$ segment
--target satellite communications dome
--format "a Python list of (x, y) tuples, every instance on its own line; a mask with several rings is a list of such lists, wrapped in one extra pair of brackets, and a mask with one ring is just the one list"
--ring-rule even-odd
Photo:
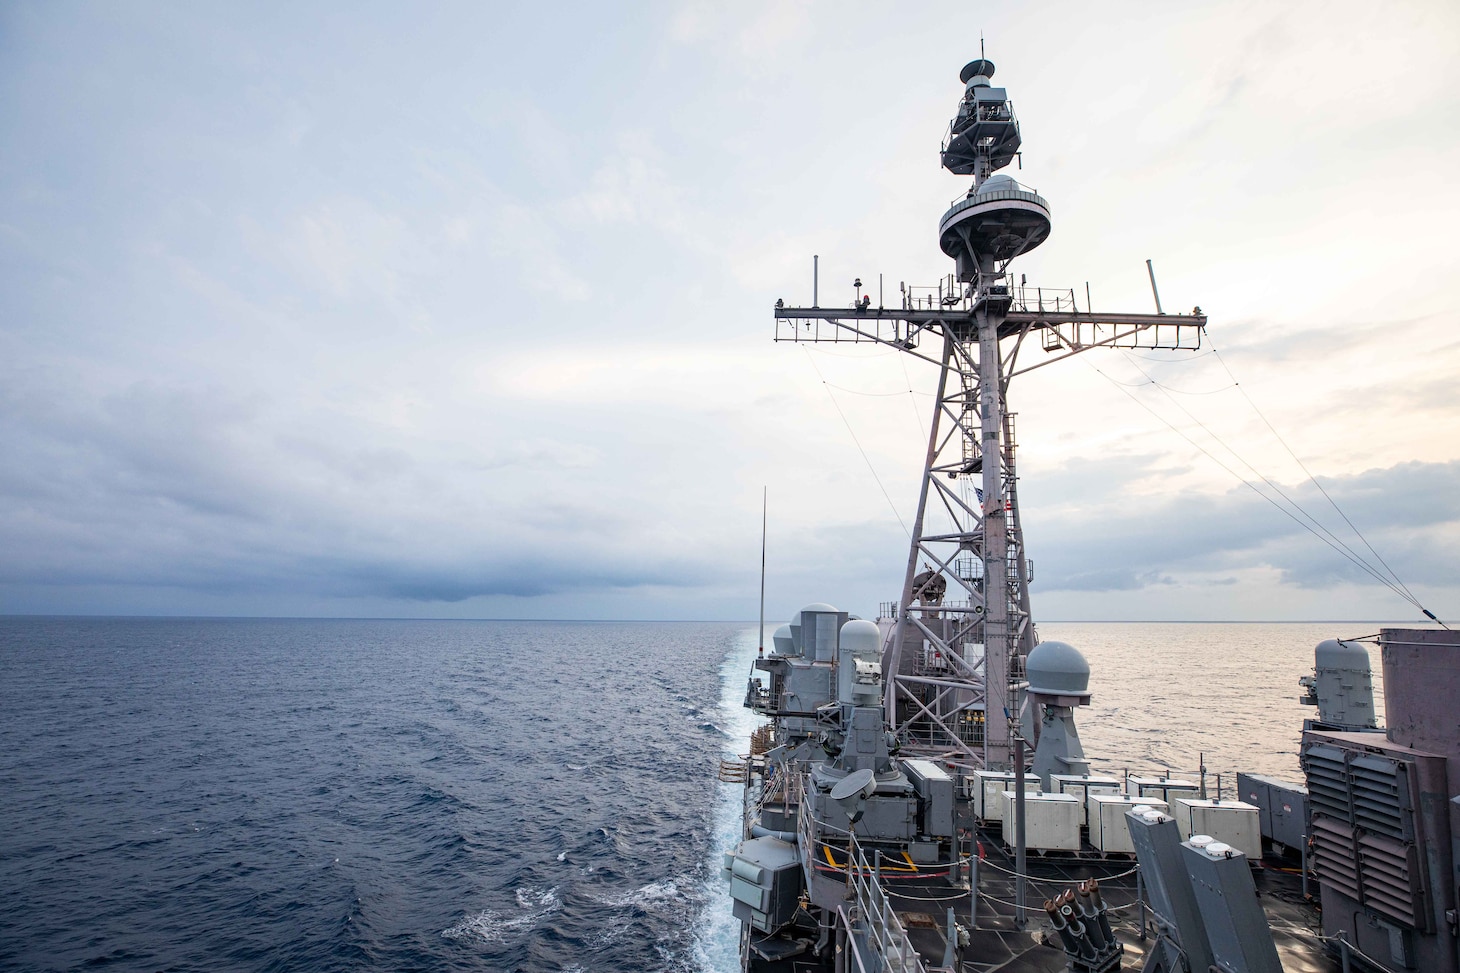
[(773, 633), (773, 644), (777, 652), (783, 655), (791, 655), (794, 651), (794, 643), (790, 625), (782, 625)]
[(829, 604), (823, 603), (813, 603), (804, 607), (801, 612), (837, 612), (838, 610)]
[(860, 619), (848, 621), (840, 630), (840, 645), (860, 657), (877, 657), (880, 652), (880, 632), (875, 622)]
[(998, 192), (1023, 192), (1027, 191), (1012, 177), (1006, 174), (999, 173), (988, 177), (978, 190), (976, 196)]
[(1025, 663), (1030, 692), (1062, 696), (1083, 695), (1088, 693), (1090, 667), (1083, 655), (1071, 645), (1057, 641), (1048, 641), (1039, 643), (1029, 654)]

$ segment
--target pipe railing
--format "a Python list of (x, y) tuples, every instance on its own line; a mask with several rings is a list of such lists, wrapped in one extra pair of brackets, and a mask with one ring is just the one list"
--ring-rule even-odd
[[(926, 968), (911, 943), (906, 931), (881, 885), (876, 872), (868, 863), (855, 834), (849, 836), (847, 880), (861, 921), (866, 942), (881, 964), (875, 970), (888, 970), (894, 973), (926, 973)], [(848, 929), (850, 939), (855, 931)]]
[[(869, 862), (854, 833), (843, 832), (847, 839), (846, 880), (854, 908), (850, 913), (843, 907), (836, 910), (847, 936), (850, 970), (854, 973), (927, 973), (918, 955), (881, 884), (878, 872)], [(798, 775), (790, 793), (799, 809), (797, 817), (797, 831), (800, 856), (807, 888), (813, 888), (816, 875), (815, 863), (822, 847), (835, 847), (816, 838), (817, 826), (805, 800), (804, 779)]]

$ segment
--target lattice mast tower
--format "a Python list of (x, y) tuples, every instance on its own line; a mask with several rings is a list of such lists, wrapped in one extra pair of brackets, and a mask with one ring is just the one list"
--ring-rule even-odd
[[(1183, 316), (1158, 314), (1099, 313), (1078, 310), (1072, 291), (1010, 286), (1009, 262), (1044, 242), (1052, 229), (1047, 201), (999, 171), (1016, 159), (1022, 142), (1019, 126), (1005, 89), (991, 86), (994, 63), (981, 57), (962, 68), (964, 93), (941, 148), (942, 165), (957, 175), (973, 175), (973, 186), (939, 221), (939, 246), (955, 263), (955, 272), (933, 289), (903, 288), (900, 308), (873, 307), (861, 294), (852, 308), (788, 307), (777, 301), (777, 340), (881, 343), (939, 366), (937, 393), (903, 587), (883, 651), (887, 722), (909, 752), (945, 757), (969, 766), (1009, 767), (1022, 704), (1023, 660), (1035, 643), (1029, 595), (1030, 574), (1019, 515), (1013, 418), (1006, 405), (1011, 378), (1094, 347), (1196, 349), (1206, 320), (1199, 310)], [(1048, 358), (1019, 368), (1018, 355), (1035, 331)]]

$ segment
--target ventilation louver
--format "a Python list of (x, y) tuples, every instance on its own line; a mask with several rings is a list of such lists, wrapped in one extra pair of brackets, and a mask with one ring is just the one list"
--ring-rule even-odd
[(1410, 763), (1384, 755), (1349, 750), (1322, 743), (1311, 743), (1304, 749), (1302, 763), (1308, 780), (1314, 869), (1321, 881), (1385, 917), (1423, 931), (1429, 931), (1422, 863), (1418, 860), (1410, 783), (1413, 769)]

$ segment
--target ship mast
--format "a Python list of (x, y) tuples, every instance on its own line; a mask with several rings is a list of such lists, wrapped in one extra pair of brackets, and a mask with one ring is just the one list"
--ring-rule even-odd
[[(1022, 135), (1005, 89), (991, 86), (994, 63), (980, 56), (959, 73), (965, 89), (942, 146), (942, 165), (956, 175), (973, 175), (973, 186), (940, 218), (938, 243), (956, 267), (936, 288), (902, 288), (900, 308), (871, 307), (870, 297), (859, 297), (851, 309), (776, 306), (777, 341), (881, 343), (938, 366), (939, 376), (915, 521), (899, 603), (891, 610), (883, 657), (886, 720), (907, 753), (940, 756), (968, 766), (1007, 767), (1011, 762), (1023, 704), (1024, 659), (1036, 643), (1029, 596), (1030, 572), (1019, 515), (1013, 415), (1007, 408), (1008, 385), (1013, 377), (1095, 347), (1198, 349), (1205, 315), (1102, 313), (1077, 309), (1073, 291), (1011, 286), (1009, 262), (1044, 242), (1052, 229), (1047, 201), (999, 171), (1018, 156)], [(1037, 332), (1046, 359), (1019, 368), (1019, 356)]]

